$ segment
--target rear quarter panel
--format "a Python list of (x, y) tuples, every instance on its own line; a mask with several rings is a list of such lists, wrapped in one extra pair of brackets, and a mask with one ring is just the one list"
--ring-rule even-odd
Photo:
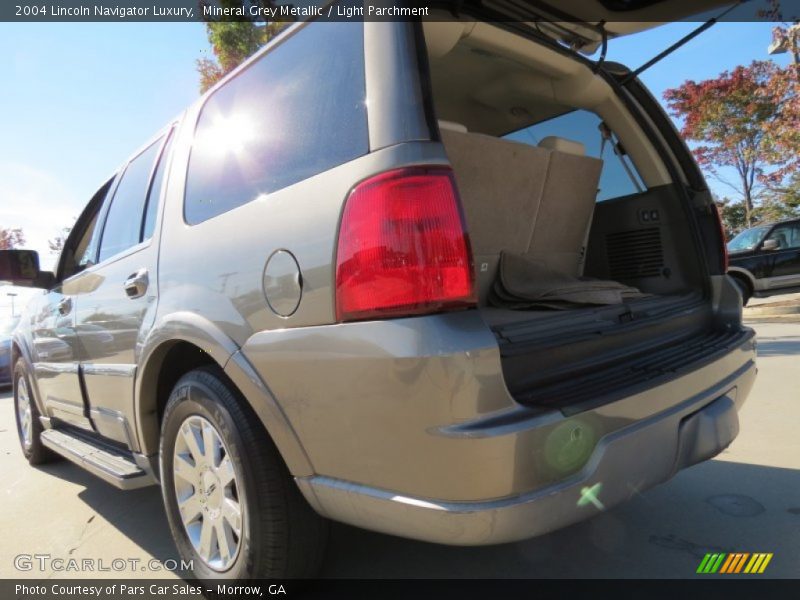
[[(187, 127), (181, 134), (166, 204), (159, 270), (160, 290), (159, 315), (181, 311), (196, 312), (211, 321), (240, 347), (254, 332), (334, 323), (334, 264), (339, 222), (344, 203), (351, 188), (360, 181), (382, 171), (414, 164), (447, 164), (447, 159), (439, 143), (417, 142), (393, 146), (365, 156), (258, 199), (196, 225), (188, 226), (183, 219), (183, 199), (185, 172), (188, 164), (191, 127)], [(294, 255), (302, 274), (302, 297), (297, 310), (289, 317), (279, 316), (270, 309), (263, 290), (263, 275), (267, 260), (276, 250), (287, 250)]]
[[(178, 132), (165, 200), (159, 263), (159, 301), (155, 323), (144, 344), (143, 356), (158, 356), (157, 348), (177, 335), (199, 346), (226, 370), (254, 408), (295, 474), (309, 474), (294, 438), (295, 424), (282, 416), (300, 410), (298, 394), (272, 396), (271, 383), (262, 366), (256, 370), (239, 350), (257, 332), (334, 324), (334, 262), (340, 216), (350, 189), (360, 181), (385, 170), (417, 164), (447, 164), (441, 143), (417, 142), (395, 145), (364, 156), (195, 225), (186, 225), (183, 212), (185, 181), (194, 127), (199, 110), (191, 109)], [(262, 287), (267, 260), (278, 249), (292, 252), (302, 272), (302, 296), (296, 311), (288, 317), (280, 316), (271, 310)], [(315, 376), (307, 357), (294, 354), (297, 378)], [(153, 414), (140, 392), (140, 414)], [(158, 446), (142, 448), (147, 454), (156, 451)], [(140, 438), (150, 438), (144, 428), (140, 429)]]

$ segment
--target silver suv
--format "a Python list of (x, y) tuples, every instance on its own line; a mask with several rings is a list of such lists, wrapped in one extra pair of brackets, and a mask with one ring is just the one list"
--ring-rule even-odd
[[(320, 566), (329, 519), (399, 536), (455, 545), (496, 544), (535, 536), (590, 517), (722, 451), (738, 434), (738, 413), (754, 381), (754, 333), (742, 326), (740, 293), (727, 277), (723, 239), (711, 195), (689, 152), (647, 89), (622, 65), (591, 61), (556, 40), (564, 28), (464, 20), (452, 21), (294, 24), (141, 147), (97, 191), (72, 230), (54, 273), (40, 272), (36, 253), (10, 250), (0, 254), (0, 278), (45, 289), (29, 306), (13, 338), (14, 396), (21, 447), (32, 465), (60, 454), (120, 489), (160, 484), (176, 547), (201, 579), (308, 576)], [(572, 45), (597, 46), (596, 29), (571, 24)]]

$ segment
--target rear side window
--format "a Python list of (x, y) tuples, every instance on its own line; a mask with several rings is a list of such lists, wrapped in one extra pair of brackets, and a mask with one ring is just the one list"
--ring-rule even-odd
[(586, 110), (575, 110), (503, 136), (508, 139), (536, 146), (543, 139), (549, 136), (560, 137), (583, 143), (587, 156), (603, 159), (603, 163), (597, 199), (601, 201), (637, 193), (646, 189), (635, 167), (626, 155), (620, 157), (615, 154), (610, 139), (604, 142), (600, 127), (602, 120), (597, 114)]
[(311, 23), (289, 37), (213, 94), (203, 108), (199, 118), (188, 169), (184, 212), (187, 223), (196, 224), (270, 193), (368, 153), (362, 23)]
[(129, 163), (115, 192), (105, 222), (100, 245), (99, 262), (138, 244), (140, 240), (143, 215), (151, 173), (163, 138), (160, 138)]

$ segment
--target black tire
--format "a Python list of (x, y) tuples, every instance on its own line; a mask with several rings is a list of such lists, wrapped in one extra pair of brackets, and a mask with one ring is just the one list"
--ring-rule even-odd
[(743, 306), (747, 305), (752, 295), (749, 284), (743, 280), (739, 277), (732, 277), (733, 281), (736, 285), (740, 292), (742, 296), (743, 302)]
[[(193, 561), (193, 573), (198, 579), (206, 581), (222, 579), (301, 578), (314, 577), (321, 566), (328, 532), (328, 522), (317, 514), (304, 499), (273, 443), (255, 414), (219, 369), (204, 367), (187, 373), (176, 384), (167, 403), (162, 421), (160, 448), (160, 467), (162, 492), (171, 532), (182, 559)], [(238, 542), (238, 554), (232, 564), (224, 571), (216, 570), (204, 562), (192, 544), (179, 512), (173, 471), (174, 449), (181, 425), (191, 416), (199, 416), (211, 423), (227, 449), (237, 475), (238, 500), (243, 509), (243, 521)]]
[[(24, 456), (30, 465), (37, 465), (47, 463), (57, 458), (57, 455), (43, 445), (41, 441), (41, 435), (43, 428), (39, 419), (40, 414), (33, 396), (30, 381), (24, 361), (21, 357), (16, 363), (14, 369), (13, 389), (14, 395), (14, 410), (19, 442)], [(26, 445), (23, 436), (19, 407), (21, 387), (23, 381), (28, 395), (30, 405), (31, 431), (30, 445)]]

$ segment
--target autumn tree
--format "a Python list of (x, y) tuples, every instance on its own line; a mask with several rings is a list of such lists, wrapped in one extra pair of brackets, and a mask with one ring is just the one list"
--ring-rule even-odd
[[(780, 79), (782, 70), (772, 61), (755, 61), (748, 66), (740, 66), (732, 71), (725, 71), (716, 78), (698, 82), (687, 81), (677, 88), (667, 90), (663, 95), (671, 114), (682, 120), (681, 134), (687, 139), (696, 143), (693, 153), (704, 170), (735, 191), (744, 205), (746, 225), (752, 226), (755, 206), (766, 189), (769, 177), (786, 166), (787, 155), (778, 151), (774, 132), (775, 124), (785, 118), (784, 103), (791, 92), (787, 87), (775, 86), (776, 78)], [(735, 181), (729, 181), (721, 172), (725, 166), (732, 169), (736, 176)]]
[[(206, 22), (207, 36), (212, 48), (213, 58), (204, 57), (197, 60), (197, 69), (200, 75), (200, 91), (205, 92), (265, 44), (284, 27), (286, 23), (258, 21), (239, 16), (224, 16), (217, 18), (213, 17)], [(272, 0), (218, 0), (217, 5), (222, 8), (247, 8), (252, 5), (271, 9), (276, 3)], [(246, 16), (250, 12), (245, 10)]]
[(6, 228), (0, 227), (0, 249), (4, 250), (16, 248), (25, 245), (25, 238), (22, 230), (18, 228)]

